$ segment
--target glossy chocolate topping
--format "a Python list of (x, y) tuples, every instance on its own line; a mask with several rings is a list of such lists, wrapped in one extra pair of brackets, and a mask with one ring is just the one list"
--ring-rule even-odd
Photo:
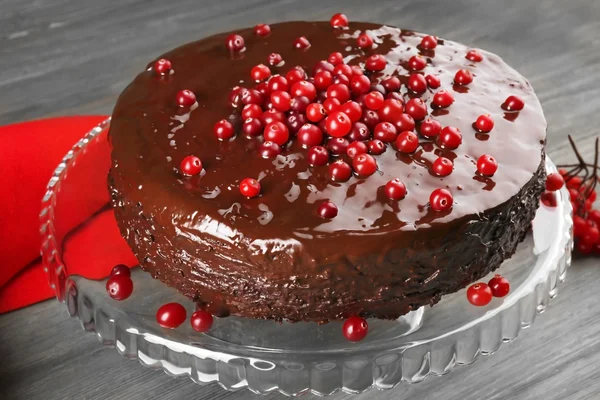
[[(455, 291), (495, 268), (512, 254), (529, 227), (542, 189), (546, 122), (540, 105), (529, 83), (497, 56), (481, 50), (483, 61), (474, 63), (465, 58), (469, 47), (442, 39), (434, 50), (420, 50), (421, 34), (369, 23), (351, 23), (348, 30), (333, 29), (327, 22), (292, 22), (272, 25), (269, 37), (258, 37), (249, 29), (237, 31), (245, 40), (245, 52), (233, 54), (224, 45), (228, 32), (185, 45), (161, 56), (171, 61), (174, 73), (161, 77), (149, 66), (122, 93), (114, 110), (110, 134), (113, 162), (109, 180), (119, 227), (145, 269), (219, 315), (234, 314), (259, 318), (324, 321), (358, 314), (392, 319), (422, 304), (437, 302), (442, 294)], [(293, 138), (276, 159), (263, 159), (257, 151), (263, 137), (247, 138), (240, 131), (240, 109), (232, 107), (227, 97), (234, 86), (254, 87), (249, 70), (275, 52), (281, 54), (285, 64), (271, 68), (272, 74), (283, 74), (298, 64), (310, 74), (315, 63), (336, 51), (341, 52), (349, 65), (362, 65), (370, 54), (383, 54), (388, 62), (384, 71), (367, 74), (373, 83), (392, 75), (401, 78), (403, 98), (417, 97), (406, 89), (409, 72), (407, 60), (420, 53), (429, 63), (421, 73), (438, 75), (442, 85), (419, 96), (428, 105), (428, 113), (443, 125), (460, 128), (463, 143), (455, 150), (444, 150), (433, 141), (419, 135), (420, 145), (415, 154), (402, 154), (390, 143), (383, 154), (375, 156), (379, 171), (367, 178), (351, 177), (348, 182), (334, 183), (328, 177), (328, 166), (310, 167), (306, 151)], [(453, 208), (441, 213), (428, 206), (430, 192), (437, 188), (447, 188), (454, 196)], [(387, 201), (382, 187), (392, 178), (401, 178), (409, 192), (402, 201)], [(180, 160), (189, 155), (200, 156), (204, 169), (200, 176), (184, 177), (179, 170)], [(476, 171), (476, 160), (485, 153), (494, 157), (500, 166), (493, 177), (481, 177)], [(223, 118), (235, 123), (237, 135), (229, 141), (220, 141), (213, 135), (213, 125)], [(435, 177), (429, 170), (438, 155), (454, 160), (454, 170), (448, 177)], [(262, 188), (260, 198), (243, 198), (238, 188), (241, 179), (258, 178)], [(472, 125), (480, 114), (491, 114), (496, 125), (489, 134), (477, 133)], [(433, 94), (443, 89), (453, 93), (455, 102), (447, 108), (432, 108)], [(326, 199), (336, 204), (340, 213), (328, 221), (317, 216), (317, 207)], [(176, 96), (181, 89), (190, 89), (198, 99), (192, 109), (177, 107)], [(500, 107), (509, 95), (519, 96), (526, 105), (520, 112), (506, 112)], [(475, 79), (467, 86), (452, 84), (457, 70), (470, 69)], [(375, 40), (375, 46), (365, 51), (356, 47), (356, 37), (365, 31)], [(302, 34), (312, 43), (307, 50), (295, 49), (291, 43)]]

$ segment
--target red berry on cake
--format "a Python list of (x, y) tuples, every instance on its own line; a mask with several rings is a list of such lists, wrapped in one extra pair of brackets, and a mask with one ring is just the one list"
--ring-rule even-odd
[(484, 176), (493, 176), (498, 168), (498, 164), (494, 157), (487, 155), (481, 155), (477, 161), (477, 169), (480, 174)]
[(494, 125), (494, 121), (490, 114), (482, 114), (476, 119), (475, 124), (475, 129), (483, 133), (488, 133), (493, 129)]
[(431, 75), (425, 75), (425, 79), (427, 83), (427, 84), (430, 88), (434, 89), (438, 88), (441, 84), (440, 78), (438, 76), (429, 74)]
[(379, 122), (373, 130), (373, 138), (380, 140), (383, 142), (394, 142), (398, 136), (396, 127), (392, 124), (388, 122)]
[(499, 297), (497, 298), (505, 297), (510, 291), (510, 284), (508, 280), (499, 274), (497, 274), (488, 282), (488, 286), (490, 287), (493, 297)]
[(391, 200), (401, 200), (406, 196), (407, 192), (406, 186), (404, 184), (399, 178), (394, 178), (386, 183), (384, 190), (387, 198)]
[(440, 134), (442, 127), (439, 121), (430, 118), (426, 118), (426, 119), (422, 121), (420, 126), (419, 131), (422, 135), (428, 138), (434, 137)]
[(453, 150), (457, 148), (461, 145), (462, 141), (462, 135), (457, 127), (447, 126), (443, 128), (438, 136), (437, 142), (439, 146), (448, 149)]
[(454, 79), (454, 83), (458, 84), (459, 85), (466, 85), (470, 84), (473, 80), (473, 76), (471, 72), (465, 69), (461, 69), (456, 72)]
[(479, 51), (473, 49), (473, 50), (468, 51), (465, 57), (467, 59), (473, 62), (481, 62), (483, 59), (483, 57)]
[(421, 74), (415, 73), (410, 76), (408, 80), (408, 84), (407, 85), (409, 89), (418, 94), (424, 93), (426, 91), (427, 87), (427, 83), (425, 77)]
[(270, 68), (263, 64), (258, 64), (251, 69), (251, 74), (250, 74), (252, 79), (257, 82), (266, 80), (267, 79), (271, 76), (271, 73)]
[(357, 41), (357, 46), (362, 49), (367, 49), (372, 47), (374, 42), (372, 38), (367, 34), (363, 33), (358, 36)]
[(195, 156), (192, 155), (185, 157), (182, 161), (180, 166), (182, 174), (187, 176), (191, 176), (198, 175), (202, 171), (203, 167), (201, 160)]
[(265, 37), (269, 35), (271, 33), (271, 29), (269, 25), (265, 24), (257, 24), (254, 28), (254, 34), (261, 37)]
[(209, 312), (202, 310), (196, 310), (192, 315), (190, 321), (192, 327), (194, 331), (202, 333), (209, 331), (213, 324), (213, 316)]
[(386, 68), (387, 62), (385, 58), (385, 57), (379, 54), (376, 54), (369, 56), (366, 61), (365, 64), (366, 69), (370, 71), (381, 71)]
[(414, 71), (418, 71), (422, 70), (426, 67), (427, 63), (427, 61), (422, 57), (418, 55), (416, 55), (411, 57), (408, 61), (408, 65), (410, 69)]
[(345, 162), (341, 160), (338, 160), (330, 164), (329, 169), (329, 176), (332, 181), (339, 182), (344, 182), (351, 178), (352, 170), (350, 166)]
[(294, 48), (299, 49), (303, 49), (301, 50), (308, 49), (311, 45), (311, 44), (307, 38), (303, 36), (301, 36), (294, 40), (293, 44)]
[(282, 91), (276, 91), (271, 93), (270, 98), (271, 102), (276, 110), (284, 112), (289, 110), (291, 107), (292, 99), (289, 93)]
[(367, 145), (369, 150), (369, 153), (375, 155), (379, 155), (384, 153), (386, 149), (386, 147), (385, 143), (380, 140), (374, 139), (375, 140), (370, 140)]
[(115, 266), (114, 266), (111, 271), (110, 276), (121, 275), (127, 276), (131, 276), (131, 271), (130, 269), (127, 265), (123, 264), (119, 264)]
[(367, 336), (368, 332), (368, 324), (366, 320), (357, 316), (353, 316), (347, 319), (346, 319), (342, 327), (342, 332), (346, 339), (352, 342), (357, 342), (363, 340)]
[(213, 132), (219, 140), (226, 140), (231, 138), (234, 134), (234, 128), (232, 124), (228, 121), (223, 119), (214, 124)]
[(323, 134), (321, 130), (318, 126), (311, 124), (306, 123), (302, 126), (297, 133), (297, 139), (300, 144), (305, 147), (309, 147), (316, 146), (321, 144), (323, 140)]
[(265, 140), (271, 141), (281, 146), (285, 144), (289, 139), (289, 131), (285, 124), (279, 121), (269, 123), (264, 130), (264, 136)]
[(432, 171), (434, 175), (442, 177), (450, 175), (452, 172), (454, 167), (453, 163), (450, 159), (443, 157), (439, 157), (432, 163)]
[(275, 66), (279, 66), (283, 61), (283, 60), (282, 56), (278, 53), (270, 53), (267, 58), (267, 61), (269, 65)]
[(242, 36), (241, 36), (237, 34), (230, 34), (226, 39), (226, 45), (230, 52), (239, 52), (244, 50), (245, 48), (245, 42)]
[(373, 174), (377, 171), (378, 166), (376, 161), (371, 155), (367, 154), (360, 154), (353, 159), (353, 167), (355, 171), (359, 177), (365, 177), (369, 176)]
[(448, 107), (454, 102), (454, 98), (452, 94), (449, 92), (445, 90), (441, 90), (436, 93), (435, 93), (432, 101), (434, 105), (435, 105), (442, 108)]
[(321, 203), (317, 210), (317, 212), (318, 216), (324, 219), (330, 219), (335, 218), (338, 214), (338, 209), (336, 205), (332, 202), (330, 201), (326, 201), (322, 203)]
[(348, 134), (352, 126), (352, 122), (348, 116), (344, 113), (340, 111), (336, 111), (327, 117), (325, 125), (327, 132), (330, 135), (334, 137), (342, 137)]
[(551, 191), (556, 191), (561, 189), (564, 185), (564, 178), (558, 173), (552, 173), (547, 175), (546, 182), (546, 190)]
[(419, 144), (418, 137), (414, 132), (410, 131), (404, 131), (399, 134), (396, 139), (395, 143), (398, 150), (403, 153), (413, 153), (418, 148)]
[(329, 160), (329, 152), (325, 147), (321, 146), (312, 146), (308, 151), (307, 158), (310, 165), (315, 166), (319, 166), (327, 164)]
[(355, 142), (350, 143), (346, 150), (346, 155), (347, 153), (348, 157), (352, 159), (361, 154), (367, 153), (368, 150), (367, 146), (364, 142), (358, 141), (353, 141)]
[(467, 298), (470, 303), (475, 306), (479, 307), (488, 305), (492, 301), (493, 295), (491, 288), (487, 284), (483, 283), (475, 283), (467, 288)]
[(519, 111), (523, 109), (524, 107), (524, 102), (521, 98), (517, 96), (512, 95), (508, 97), (502, 105), (502, 108), (508, 111)]
[(260, 193), (261, 189), (261, 185), (256, 179), (250, 178), (246, 178), (241, 181), (239, 186), (241, 194), (246, 197), (251, 198), (257, 197)]
[(364, 100), (366, 107), (372, 110), (377, 110), (381, 108), (384, 104), (385, 99), (383, 95), (379, 92), (375, 91), (372, 91), (365, 96)]
[(196, 102), (196, 98), (195, 94), (191, 91), (186, 89), (187, 90), (182, 90), (178, 92), (176, 98), (177, 104), (181, 107), (189, 107), (195, 104)]
[(156, 319), (158, 323), (161, 327), (170, 329), (174, 329), (178, 327), (186, 320), (187, 314), (185, 308), (181, 304), (177, 303), (168, 303), (161, 306), (157, 311), (156, 315)]
[(453, 205), (453, 196), (449, 190), (441, 188), (433, 190), (430, 196), (429, 201), (430, 207), (435, 211), (445, 211), (451, 209)]
[(131, 279), (128, 275), (122, 274), (112, 275), (108, 280), (106, 284), (106, 290), (108, 294), (111, 298), (115, 300), (120, 301), (127, 299), (132, 294), (133, 288), (133, 283)]
[(420, 44), (421, 48), (429, 50), (433, 49), (437, 46), (438, 42), (436, 37), (428, 35), (428, 36), (423, 37)]
[(262, 157), (266, 159), (274, 158), (275, 157), (281, 153), (281, 147), (277, 144), (271, 141), (266, 141), (261, 144), (259, 151), (261, 156)]
[(393, 76), (395, 77), (390, 77), (385, 79), (381, 81), (381, 85), (384, 87), (387, 92), (395, 92), (399, 90), (400, 90), (401, 84), (400, 80), (397, 77)]
[(330, 25), (335, 28), (346, 27), (348, 26), (349, 22), (347, 16), (341, 13), (336, 13), (331, 17), (330, 21)]
[(170, 73), (172, 69), (172, 64), (169, 60), (162, 58), (161, 58), (154, 63), (154, 70), (157, 74), (162, 75), (166, 75)]
[(427, 107), (423, 101), (419, 98), (411, 98), (405, 105), (405, 113), (409, 114), (413, 119), (418, 121), (424, 119), (427, 115)]

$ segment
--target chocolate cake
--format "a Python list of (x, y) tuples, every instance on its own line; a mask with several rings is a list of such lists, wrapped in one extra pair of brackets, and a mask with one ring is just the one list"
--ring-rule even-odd
[(107, 179), (119, 228), (145, 271), (194, 300), (199, 307), (219, 316), (233, 315), (265, 319), (324, 322), (354, 316), (393, 319), (421, 306), (438, 302), (443, 294), (455, 292), (492, 271), (513, 254), (528, 231), (543, 190), (546, 122), (539, 102), (529, 82), (496, 55), (447, 40), (389, 26), (351, 21), (348, 26), (334, 27), (325, 22), (289, 22), (219, 34), (178, 47), (149, 64), (122, 93), (114, 109), (109, 137), (112, 147), (112, 167)]

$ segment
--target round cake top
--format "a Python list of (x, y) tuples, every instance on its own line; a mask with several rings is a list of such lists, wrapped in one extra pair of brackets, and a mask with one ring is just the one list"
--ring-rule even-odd
[[(301, 243), (305, 246), (340, 235), (362, 237), (394, 231), (411, 231), (478, 215), (509, 200), (528, 182), (541, 163), (547, 126), (539, 102), (528, 81), (494, 54), (453, 42), (387, 26), (352, 21), (347, 28), (335, 28), (324, 22), (288, 22), (257, 28), (215, 35), (168, 52), (137, 76), (119, 98), (113, 114), (110, 135), (113, 146), (113, 167), (129, 185), (127, 196), (176, 226), (181, 235), (198, 230), (232, 242), (245, 241), (260, 248)], [(319, 102), (336, 97), (343, 106), (325, 103), (329, 115), (323, 116)], [(246, 177), (259, 181), (260, 189), (254, 198), (253, 182), (239, 186)], [(187, 156), (198, 156), (202, 165), (197, 165)], [(402, 87), (396, 87), (390, 77), (398, 77)], [(347, 96), (359, 105), (344, 105)], [(267, 108), (294, 109), (271, 113)], [(341, 52), (344, 67), (333, 52)], [(282, 119), (284, 125), (267, 123)], [(292, 100), (299, 94), (309, 98)], [(232, 126), (233, 137), (227, 137)]]

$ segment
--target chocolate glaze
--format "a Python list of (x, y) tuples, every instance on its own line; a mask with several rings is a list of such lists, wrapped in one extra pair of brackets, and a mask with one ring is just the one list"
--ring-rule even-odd
[[(334, 30), (325, 22), (292, 22), (273, 25), (270, 37), (256, 37), (249, 28), (237, 32), (245, 38), (246, 51), (233, 57), (224, 45), (227, 32), (185, 45), (161, 56), (172, 61), (174, 73), (166, 77), (157, 76), (150, 68), (138, 75), (121, 95), (114, 110), (110, 132), (113, 165), (108, 178), (119, 228), (138, 258), (142, 268), (216, 314), (322, 322), (357, 314), (381, 318), (395, 318), (421, 305), (436, 303), (443, 294), (454, 292), (498, 267), (502, 261), (511, 256), (529, 228), (543, 187), (545, 174), (543, 166), (546, 123), (538, 100), (528, 82), (497, 56), (482, 50), (483, 62), (474, 63), (464, 58), (469, 47), (442, 39), (435, 50), (419, 50), (421, 34), (369, 23), (351, 23), (349, 30)], [(240, 136), (227, 142), (219, 142), (212, 133), (213, 124), (222, 118), (239, 119), (238, 112), (228, 102), (229, 91), (236, 85), (252, 87), (248, 72), (273, 52), (281, 53), (286, 64), (271, 71), (283, 74), (298, 64), (310, 73), (314, 64), (339, 50), (349, 64), (362, 64), (370, 54), (384, 54), (389, 62), (384, 71), (369, 75), (373, 81), (394, 74), (405, 84), (410, 73), (404, 68), (409, 57), (421, 53), (429, 62), (423, 73), (440, 75), (442, 86), (421, 96), (431, 110), (433, 93), (444, 88), (454, 93), (455, 103), (434, 113), (441, 124), (460, 128), (464, 143), (454, 151), (443, 150), (421, 136), (421, 147), (412, 155), (399, 154), (390, 144), (384, 153), (375, 157), (380, 169), (368, 179), (353, 177), (346, 183), (331, 183), (327, 177), (327, 166), (309, 167), (305, 151), (294, 140), (277, 159), (265, 160), (256, 153), (261, 139)], [(453, 209), (435, 213), (426, 205), (432, 189), (446, 187), (454, 194)], [(387, 202), (381, 189), (388, 180), (398, 177), (407, 185), (408, 195), (399, 202)], [(177, 170), (181, 159), (191, 154), (201, 157), (205, 169), (199, 177), (182, 177)], [(476, 175), (476, 159), (483, 154), (495, 156), (500, 168), (491, 179)], [(238, 183), (247, 176), (261, 180), (262, 196), (247, 200), (239, 194)], [(443, 179), (429, 174), (431, 163), (440, 154), (454, 161), (454, 172)], [(508, 95), (519, 95), (526, 105), (516, 118), (505, 118), (501, 105)], [(490, 135), (476, 134), (471, 124), (482, 113), (492, 114), (496, 124)], [(199, 101), (191, 111), (178, 108), (174, 98), (180, 89), (191, 89)], [(319, 204), (328, 198), (339, 207), (338, 217), (326, 221), (315, 215)], [(475, 77), (467, 88), (451, 84), (456, 70), (468, 67)], [(363, 30), (375, 37), (376, 47), (365, 52), (355, 47), (355, 39)], [(302, 34), (313, 44), (306, 51), (294, 49), (291, 42)]]

